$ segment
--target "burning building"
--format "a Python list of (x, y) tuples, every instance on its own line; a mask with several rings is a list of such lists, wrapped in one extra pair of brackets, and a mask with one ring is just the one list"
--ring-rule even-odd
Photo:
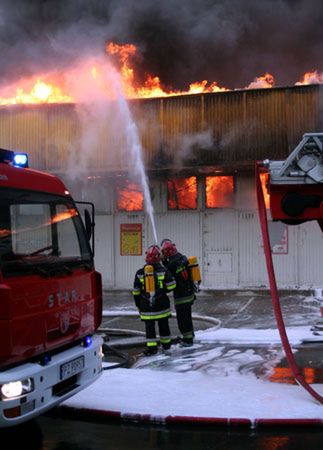
[[(202, 0), (175, 1), (85, 0), (79, 1), (2, 1), (0, 34), (2, 45), (2, 58), (0, 84), (0, 147), (30, 153), (30, 166), (56, 173), (63, 177), (77, 199), (94, 202), (96, 207), (96, 265), (102, 273), (105, 286), (128, 289), (132, 284), (134, 271), (143, 261), (146, 246), (167, 237), (174, 239), (180, 251), (198, 256), (205, 288), (263, 287), (268, 285), (256, 207), (254, 183), (254, 162), (267, 158), (284, 160), (305, 132), (322, 131), (322, 95), (323, 71), (320, 33), (322, 9), (317, 0), (267, 1), (230, 2)], [(279, 286), (321, 285), (320, 232), (313, 223), (293, 227), (270, 221), (270, 233)], [(277, 78), (283, 87), (278, 87), (272, 73)]]
[[(142, 144), (142, 156), (149, 187), (158, 239), (172, 238), (183, 253), (197, 255), (201, 268), (204, 288), (240, 288), (265, 287), (268, 283), (256, 206), (254, 183), (254, 164), (256, 160), (271, 159), (284, 159), (299, 141), (304, 132), (323, 131), (322, 108), (322, 87), (318, 84), (295, 87), (212, 92), (130, 100), (129, 104)], [(113, 113), (104, 115), (104, 126), (95, 127), (95, 139), (85, 139), (80, 104), (76, 104), (67, 97), (63, 103), (25, 105), (23, 104), (0, 106), (0, 147), (29, 152), (32, 167), (47, 170), (63, 176), (77, 198), (94, 202), (96, 207), (96, 263), (103, 276), (104, 286), (122, 289), (131, 286), (134, 272), (143, 261), (145, 248), (154, 242), (154, 234), (149, 216), (145, 211), (146, 199), (139, 179), (133, 176), (133, 164), (126, 150), (126, 138)], [(296, 287), (321, 283), (320, 230), (314, 223), (292, 227), (270, 220), (271, 242), (279, 287)]]

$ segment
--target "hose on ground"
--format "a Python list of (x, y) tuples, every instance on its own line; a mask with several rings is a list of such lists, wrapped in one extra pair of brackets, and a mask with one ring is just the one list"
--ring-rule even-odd
[(109, 353), (121, 359), (121, 363), (116, 363), (112, 365), (106, 366), (103, 367), (103, 370), (110, 370), (123, 367), (129, 367), (134, 362), (132, 357), (127, 353), (121, 352), (116, 349), (115, 348), (104, 343), (103, 346), (103, 351), (105, 356), (108, 356)]
[[(113, 343), (113, 347), (127, 347), (146, 344), (147, 340), (145, 338), (145, 332), (136, 330), (125, 329), (117, 328), (111, 328), (99, 327), (98, 332), (116, 336), (124, 335), (129, 336), (134, 336), (127, 339), (122, 339), (118, 341)], [(139, 313), (135, 310), (131, 311), (117, 310), (108, 311), (103, 309), (102, 315), (103, 317), (120, 318), (125, 317), (129, 318), (130, 317), (139, 318)], [(219, 319), (208, 316), (201, 315), (197, 314), (192, 314), (192, 319), (196, 321), (203, 321), (211, 324), (216, 329), (220, 328), (222, 324)], [(180, 340), (177, 336), (172, 338), (173, 343), (176, 343)], [(176, 318), (176, 313), (172, 313), (170, 317), (172, 319)]]

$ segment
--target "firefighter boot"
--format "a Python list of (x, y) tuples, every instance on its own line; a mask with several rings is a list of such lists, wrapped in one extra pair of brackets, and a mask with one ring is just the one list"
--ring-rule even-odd
[(180, 342), (180, 345), (183, 347), (188, 347), (193, 346), (193, 338), (182, 338)]
[(163, 351), (164, 350), (169, 350), (171, 348), (171, 344), (170, 343), (168, 344), (162, 344)]
[(151, 356), (155, 354), (157, 354), (158, 350), (157, 346), (152, 346), (154, 347), (148, 347), (143, 351), (145, 352), (143, 352), (145, 356)]

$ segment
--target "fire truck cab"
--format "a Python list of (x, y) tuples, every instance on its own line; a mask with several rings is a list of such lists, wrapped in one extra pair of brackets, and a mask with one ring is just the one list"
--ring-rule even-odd
[(101, 338), (95, 333), (101, 322), (102, 310), (102, 284), (100, 274), (95, 271), (90, 239), (89, 227), (85, 227), (76, 204), (63, 183), (54, 175), (29, 169), (27, 165), (27, 155), (0, 149), (0, 363), (0, 427), (6, 427), (24, 422), (42, 413), (67, 399), (96, 380), (100, 375), (102, 368)]

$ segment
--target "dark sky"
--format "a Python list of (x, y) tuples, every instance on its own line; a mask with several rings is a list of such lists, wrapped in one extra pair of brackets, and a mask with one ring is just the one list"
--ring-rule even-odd
[(35, 73), (50, 71), (74, 64), (77, 59), (92, 54), (103, 52), (105, 43), (110, 40), (121, 44), (132, 43), (138, 46), (142, 55), (137, 68), (143, 79), (147, 72), (159, 76), (165, 86), (175, 89), (186, 89), (191, 82), (205, 79), (218, 82), (220, 86), (232, 89), (245, 87), (256, 77), (268, 72), (274, 75), (277, 86), (294, 85), (306, 71), (318, 70), (323, 73), (323, 1), (316, 0), (129, 0), (0, 0), (0, 44), (1, 48), (0, 81), (1, 85)]

